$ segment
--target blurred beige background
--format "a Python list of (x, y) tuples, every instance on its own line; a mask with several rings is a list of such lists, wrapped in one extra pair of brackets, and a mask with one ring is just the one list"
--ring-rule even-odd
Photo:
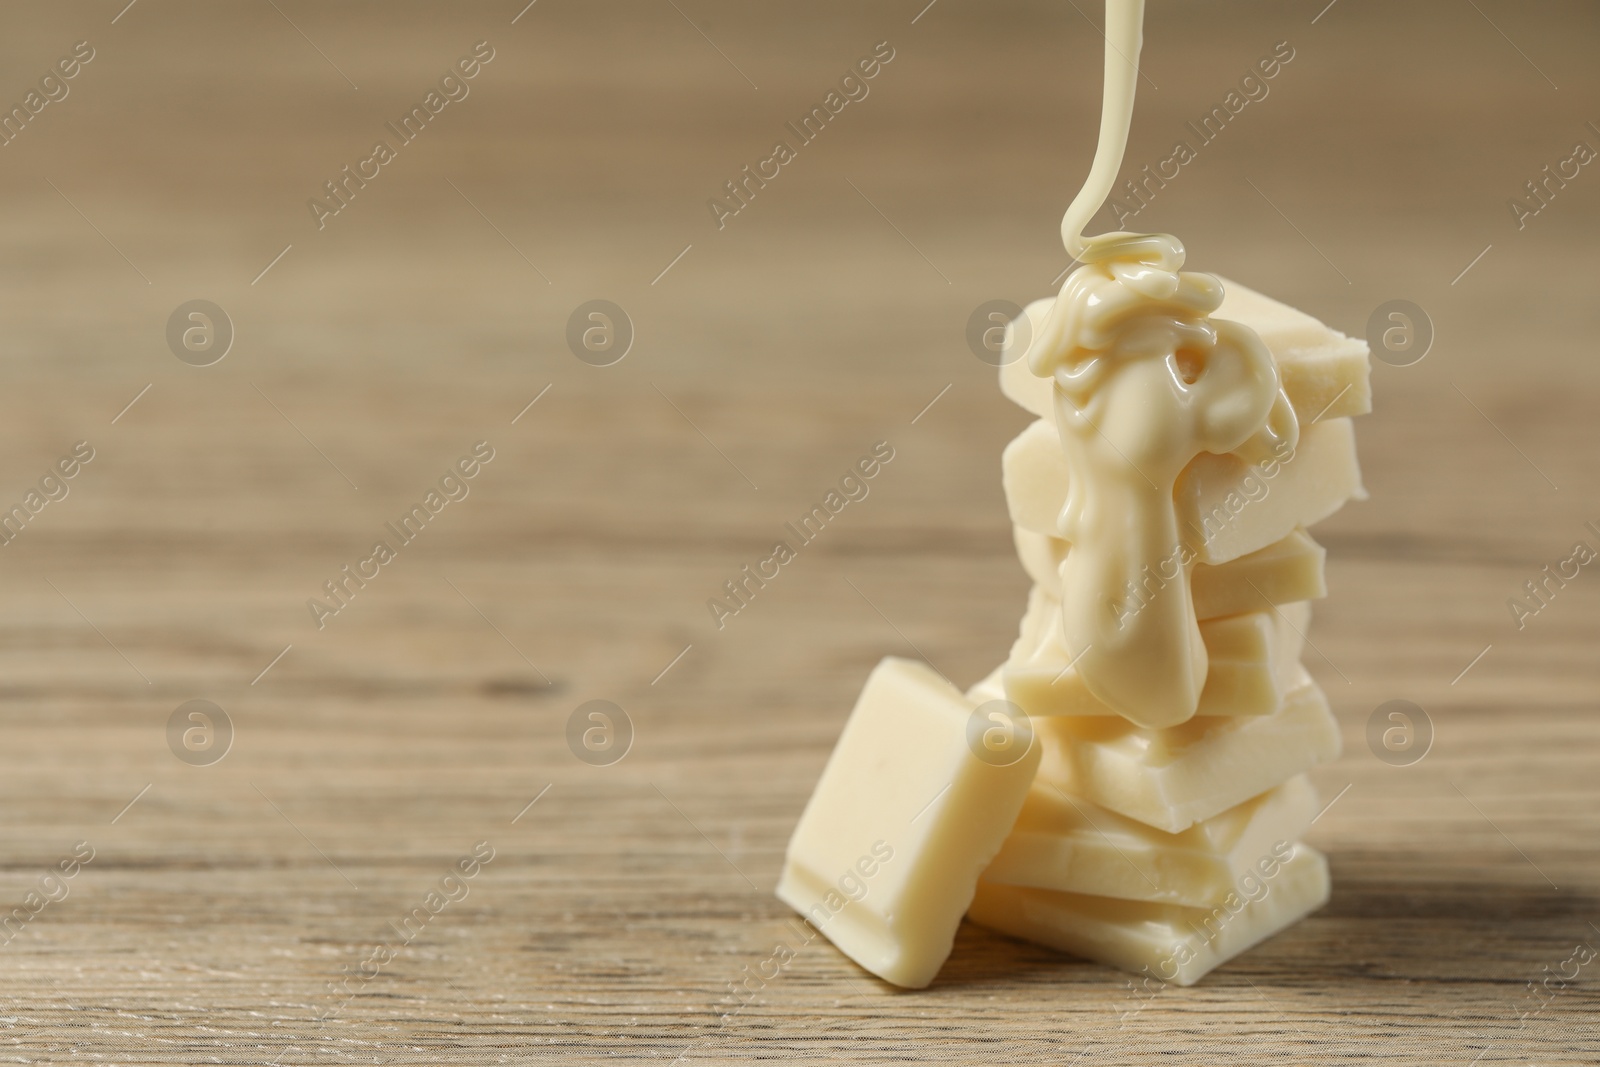
[[(1311, 839), (1331, 855), (1336, 888), (1329, 908), (1189, 990), (1170, 989), (1137, 1013), (1123, 976), (969, 928), (931, 991), (896, 995), (818, 941), (734, 1017), (718, 1002), (790, 927), (771, 891), (786, 839), (866, 672), (882, 654), (919, 655), (966, 685), (1004, 656), (1024, 601), (998, 477), (998, 451), (1026, 422), (963, 339), (975, 306), (1044, 296), (1067, 263), (1056, 228), (1095, 144), (1102, 45), (1094, 2), (745, 5), (694, 0), (441, 4), (92, 2), (0, 10), (0, 101), (22, 101), (80, 40), (94, 55), (1, 151), (0, 504), (17, 503), (80, 440), (95, 458), (0, 551), (0, 711), (8, 744), (0, 791), (0, 914), (85, 840), (95, 857), (0, 949), (0, 1037), (18, 1060), (253, 1063), (716, 1062), (1266, 1062), (1594, 1063), (1597, 1004), (1587, 971), (1541, 1009), (1526, 988), (1597, 937), (1597, 580), (1586, 569), (1519, 632), (1505, 603), (1600, 520), (1594, 355), (1600, 174), (1585, 165), (1520, 229), (1507, 202), (1583, 143), (1600, 150), (1600, 13), (1581, 3), (1152, 2), (1127, 176), (1155, 161), (1281, 41), (1295, 58), (1133, 223), (1181, 235), (1192, 266), (1245, 282), (1357, 335), (1385, 300), (1417, 302), (1437, 333), (1422, 363), (1374, 369), (1375, 412), (1357, 424), (1371, 497), (1317, 529), (1332, 558), (1308, 663), (1346, 725), (1346, 757), (1314, 775), (1332, 807)], [(721, 631), (704, 605), (878, 440), (896, 451), (870, 491)], [(419, 538), (319, 631), (305, 604), (481, 440), (495, 456)], [(894, 52), (868, 88), (719, 231), (706, 205), (882, 41)], [(481, 41), (494, 57), (322, 230), (307, 206)], [(495, 857), (396, 959), (334, 993), (477, 841)], [(1413, 767), (1387, 767), (1366, 746), (1367, 716), (1394, 697), (1417, 701), (1433, 721), (1433, 748)], [(621, 763), (585, 767), (567, 748), (568, 716), (590, 698), (618, 703), (635, 734)], [(625, 308), (636, 336), (625, 359), (601, 369), (568, 350), (568, 316), (594, 298)], [(221, 306), (236, 336), (219, 363), (192, 367), (168, 349), (168, 316), (195, 298)], [(214, 701), (233, 725), (225, 759), (193, 767), (168, 747), (168, 718), (189, 699)]]

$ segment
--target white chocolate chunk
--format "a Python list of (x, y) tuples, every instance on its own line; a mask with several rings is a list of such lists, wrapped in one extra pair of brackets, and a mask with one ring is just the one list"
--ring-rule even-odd
[(1069, 783), (1072, 791), (1096, 804), (1167, 832), (1180, 832), (1321, 763), (1337, 757), (1343, 744), (1340, 730), (1323, 694), (1301, 667), (1282, 708), (1269, 716), (1197, 717), (1177, 727), (1147, 730), (1116, 716), (1038, 718), (1030, 722), (1044, 750), (1038, 780)]
[(1219, 277), (1225, 288), (1224, 300), (1213, 317), (1245, 323), (1255, 330), (1271, 352), (1279, 370), (1281, 382), (1303, 424), (1312, 420), (1355, 416), (1371, 412), (1370, 361), (1366, 340), (1349, 337), (1324, 325), (1314, 317), (1242, 285)]
[[(1371, 410), (1370, 363), (1367, 342), (1336, 332), (1309, 315), (1237, 283), (1221, 278), (1226, 294), (1215, 318), (1243, 323), (1256, 331), (1273, 357), (1284, 390), (1301, 422), (1361, 415)], [(1021, 320), (1008, 327), (1001, 359), (1008, 360), (999, 370), (1002, 393), (1037, 417), (1053, 418), (1051, 380), (1033, 375), (1021, 350), (1034, 337), (1038, 337), (1054, 298), (1048, 297), (1029, 303)]]
[(1200, 906), (1223, 900), (1276, 841), (1292, 841), (1301, 836), (1317, 813), (1318, 797), (1308, 778), (1302, 775), (1175, 834), (1159, 831), (1072, 795), (1057, 783), (1036, 782), (1009, 837), (982, 877), (987, 882), (1123, 899)]
[(1018, 736), (1027, 748), (1008, 765), (980, 757), (969, 739), (975, 705), (924, 663), (887, 657), (874, 669), (862, 691), (789, 844), (777, 894), (865, 969), (896, 985), (919, 989), (929, 984), (948, 955), (979, 876), (1001, 846), (1020, 809), (1041, 757), (1036, 738)]
[[(1286, 694), (1298, 679), (1298, 661), (1310, 615), (1310, 604), (1301, 602), (1266, 611), (1202, 621), (1199, 628), (1210, 662), (1195, 714), (1201, 716), (1271, 715), (1281, 707)], [(1006, 696), (1030, 716), (1086, 716), (1118, 714), (1090, 692), (1063, 645), (1060, 604), (1040, 586), (1033, 587), (1019, 637), (1001, 674)], [(1127, 709), (1123, 713), (1139, 723), (1138, 709)]]
[(1192, 985), (1212, 969), (1272, 936), (1326, 903), (1330, 888), (1326, 859), (1305, 844), (1286, 845), (1265, 855), (1258, 875), (1252, 876), (1247, 894), (1243, 889), (1206, 908), (1123, 900), (981, 882), (968, 916), (979, 925), (1118, 968), (1184, 986)]
[[(1304, 529), (1297, 529), (1283, 539), (1257, 551), (1217, 565), (1197, 563), (1191, 575), (1191, 587), (1197, 620), (1201, 620), (1262, 610), (1270, 606), (1326, 597), (1325, 565), (1326, 551)], [(1019, 559), (1031, 579), (1059, 600), (1061, 593), (1060, 565), (1070, 547), (1069, 542), (1014, 525), (1013, 533)]]
[(1053, 422), (1044, 417), (1027, 426), (1002, 452), (1002, 484), (1012, 522), (1018, 526), (1052, 537), (1060, 537), (1058, 520), (1066, 500), (1070, 471)]
[(1311, 615), (1309, 602), (1296, 602), (1269, 610), (1203, 621), (1199, 628), (1209, 653), (1208, 681), (1202, 692), (1203, 711), (1197, 708), (1196, 715), (1234, 715), (1271, 714), (1279, 709), (1297, 679), (1299, 661)]
[(1357, 457), (1352, 420), (1343, 417), (1302, 427), (1298, 446), (1286, 461), (1251, 465), (1234, 455), (1200, 454), (1185, 468), (1174, 494), (1201, 562), (1220, 564), (1260, 550), (1285, 537), (1297, 527), (1307, 527), (1333, 514), (1349, 499), (1367, 499)]
[(1284, 538), (1261, 549), (1219, 564), (1197, 563), (1191, 575), (1191, 588), (1198, 618), (1205, 619), (1262, 610), (1265, 606), (1320, 599), (1327, 594), (1325, 575), (1326, 550), (1301, 527)]
[[(1221, 564), (1268, 547), (1296, 530), (1327, 517), (1351, 498), (1365, 498), (1350, 419), (1344, 418), (1302, 426), (1298, 447), (1284, 460), (1251, 465), (1234, 455), (1199, 454), (1185, 469), (1174, 491), (1180, 528), (1200, 562)], [(1052, 538), (1059, 537), (1057, 521), (1066, 500), (1069, 478), (1065, 456), (1051, 421), (1040, 418), (1006, 446), (1002, 459), (1003, 484), (1012, 521), (1018, 526)]]

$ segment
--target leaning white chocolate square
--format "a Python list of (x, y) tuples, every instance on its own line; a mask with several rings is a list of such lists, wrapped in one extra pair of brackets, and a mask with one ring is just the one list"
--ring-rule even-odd
[(1236, 890), (1208, 907), (1189, 907), (1058, 892), (981, 882), (968, 915), (978, 925), (1162, 981), (1190, 986), (1214, 968), (1276, 934), (1328, 901), (1329, 879), (1325, 857), (1307, 845), (1280, 842), (1261, 857), (1252, 876)]
[(1155, 829), (1070, 794), (1067, 783), (1036, 781), (1009, 837), (982, 877), (987, 882), (1123, 899), (1196, 906), (1209, 905), (1225, 898), (1276, 840), (1293, 841), (1303, 834), (1317, 813), (1317, 793), (1307, 777), (1301, 775), (1176, 834)]
[(1038, 780), (1071, 782), (1074, 792), (1101, 806), (1170, 833), (1179, 832), (1340, 754), (1342, 743), (1339, 727), (1320, 689), (1299, 666), (1295, 685), (1279, 711), (1267, 716), (1194, 718), (1176, 727), (1149, 730), (1115, 716), (1038, 718), (1029, 720), (1044, 750)]
[(918, 989), (929, 984), (948, 955), (979, 876), (1000, 847), (1021, 808), (1041, 755), (1027, 723), (986, 715), (945, 679), (921, 662), (887, 657), (874, 669), (860, 695), (789, 844), (777, 894), (862, 967), (896, 985)]

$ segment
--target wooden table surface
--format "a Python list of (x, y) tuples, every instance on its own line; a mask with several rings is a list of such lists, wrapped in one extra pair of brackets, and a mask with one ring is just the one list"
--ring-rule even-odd
[[(1128, 176), (1153, 163), (1281, 40), (1295, 58), (1140, 214), (1136, 225), (1181, 234), (1191, 261), (1284, 298), (1354, 335), (1385, 300), (1416, 301), (1437, 332), (1422, 363), (1374, 368), (1375, 412), (1358, 424), (1370, 498), (1321, 525), (1333, 595), (1318, 608), (1307, 661), (1345, 727), (1345, 756), (1312, 776), (1332, 805), (1309, 836), (1331, 859), (1335, 891), (1325, 910), (1189, 988), (1135, 1000), (1123, 975), (967, 926), (932, 989), (897, 993), (817, 940), (735, 1014), (727, 990), (796, 933), (772, 891), (787, 839), (867, 670), (883, 654), (920, 656), (963, 685), (1000, 661), (1025, 603), (998, 478), (998, 451), (1025, 423), (963, 340), (978, 303), (1040, 297), (1067, 264), (1054, 230), (1092, 152), (1102, 49), (1095, 3), (754, 5), (725, 3), (237, 4), (99, 0), (4, 9), (0, 95), (17, 101), (83, 39), (95, 55), (1, 152), (0, 505), (17, 504), (81, 440), (94, 456), (0, 553), (0, 714), (6, 740), (0, 810), (0, 1061), (40, 1063), (1266, 1063), (1591, 1064), (1600, 1059), (1600, 968), (1566, 962), (1600, 944), (1598, 578), (1586, 566), (1518, 629), (1506, 602), (1581, 540), (1600, 548), (1596, 359), (1599, 176), (1581, 164), (1520, 227), (1507, 201), (1600, 136), (1592, 4), (1153, 1)], [(896, 451), (870, 490), (720, 630), (705, 604), (878, 440)], [(883, 40), (894, 51), (868, 88), (719, 230), (706, 204)], [(483, 441), (495, 458), (321, 630), (306, 604)], [(494, 57), (320, 229), (308, 205), (482, 40)], [(623, 306), (636, 336), (620, 363), (590, 367), (567, 349), (568, 316), (592, 298)], [(194, 298), (222, 306), (236, 337), (219, 363), (193, 367), (168, 349), (168, 316)], [(589, 767), (568, 749), (568, 718), (594, 698), (623, 708), (634, 738), (621, 762)], [(1423, 707), (1434, 737), (1420, 762), (1389, 766), (1366, 743), (1368, 716), (1392, 698)], [(224, 759), (194, 766), (169, 747), (168, 720), (190, 699), (223, 708), (234, 736)], [(404, 923), (474, 847), (487, 856), (423, 925)]]

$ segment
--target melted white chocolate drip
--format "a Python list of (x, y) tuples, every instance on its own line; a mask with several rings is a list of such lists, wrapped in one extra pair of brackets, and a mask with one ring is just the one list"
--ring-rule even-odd
[[(1032, 373), (1054, 379), (1056, 420), (1072, 480), (1059, 528), (1072, 547), (1062, 565), (1064, 645), (1078, 673), (1093, 696), (1142, 726), (1170, 726), (1192, 717), (1209, 668), (1189, 589), (1195, 532), (1179, 530), (1173, 492), (1180, 473), (1199, 452), (1236, 453), (1259, 459), (1297, 441), (1298, 425), (1266, 347), (1249, 327), (1208, 317), (1222, 302), (1223, 286), (1211, 275), (1181, 271), (1185, 249), (1170, 235), (1115, 232), (1084, 239), (1080, 230), (1108, 196), (1127, 141), (1141, 40), (1142, 0), (1107, 0), (1106, 92), (1099, 144), (1090, 177), (1063, 219), (1064, 244), (1084, 264), (1069, 276), (1027, 355)], [(1183, 580), (1169, 583), (1151, 598), (1129, 597), (1146, 573), (1170, 573), (1174, 560), (1183, 567)]]

